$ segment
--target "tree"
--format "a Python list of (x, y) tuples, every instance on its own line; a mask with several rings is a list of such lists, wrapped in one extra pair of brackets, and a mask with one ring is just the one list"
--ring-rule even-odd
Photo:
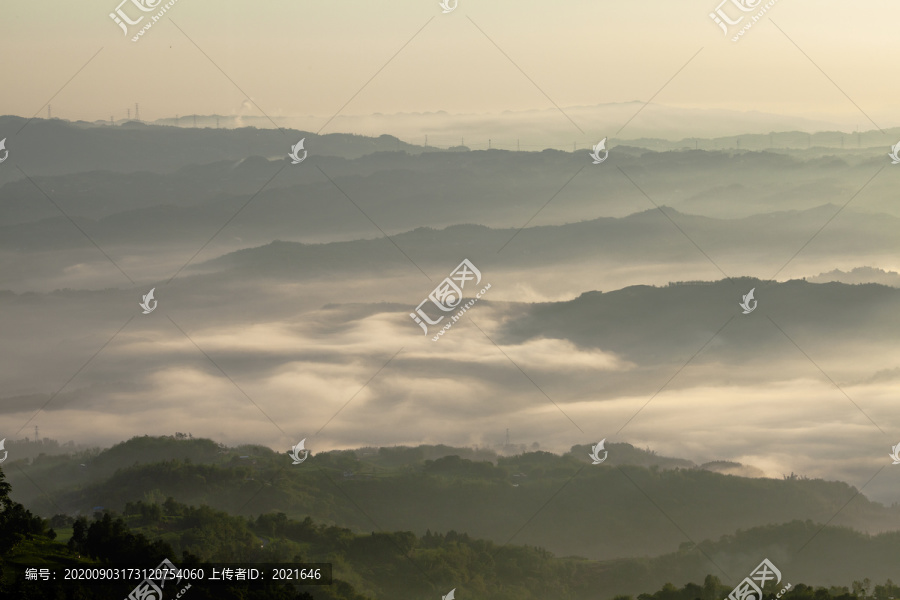
[(55, 528), (63, 528), (68, 527), (73, 525), (75, 519), (74, 518), (64, 514), (56, 514), (49, 519), (49, 526)]
[(143, 523), (147, 524), (152, 523), (156, 523), (162, 520), (163, 511), (161, 505), (154, 503), (150, 504), (144, 503), (140, 503), (140, 513)]
[(175, 500), (174, 498), (170, 496), (166, 500), (163, 504), (163, 513), (168, 516), (180, 516), (182, 513), (180, 506)]
[(708, 574), (704, 581), (702, 595), (702, 600), (715, 600), (719, 595), (719, 591), (722, 586), (720, 579), (712, 574)]
[(9, 502), (9, 494), (11, 490), (11, 485), (6, 481), (4, 472), (0, 468), (0, 506), (5, 507)]
[(70, 550), (81, 552), (84, 548), (83, 544), (84, 544), (87, 527), (87, 520), (83, 517), (79, 517), (73, 524), (73, 533), (68, 543), (68, 546)]
[(6, 481), (4, 472), (0, 469), (0, 555), (10, 551), (24, 539), (29, 539), (34, 535), (39, 535), (43, 533), (45, 525), (43, 519), (34, 515), (21, 504), (11, 500), (9, 496), (11, 485)]
[[(113, 520), (111, 514), (105, 513), (103, 517), (94, 521), (83, 535), (79, 548), (92, 557), (107, 563), (115, 562), (135, 564), (156, 564), (163, 559), (175, 554), (170, 546), (161, 540), (149, 541), (144, 535), (131, 533), (121, 518)], [(73, 528), (73, 540), (76, 532)]]

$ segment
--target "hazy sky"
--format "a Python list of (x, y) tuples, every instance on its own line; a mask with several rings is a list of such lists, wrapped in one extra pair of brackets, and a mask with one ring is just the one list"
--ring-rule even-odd
[[(766, 378), (740, 377), (757, 365), (691, 364), (617, 439), (613, 434), (676, 370), (668, 364), (643, 382), (647, 388), (601, 398), (606, 375), (631, 374), (635, 367), (615, 353), (576, 347), (568, 340), (544, 339), (522, 344), (493, 344), (475, 326), (497, 335), (508, 315), (487, 303), (436, 350), (409, 321), (408, 312), (430, 289), (413, 272), (417, 287), (387, 296), (379, 273), (369, 281), (283, 283), (253, 293), (260, 315), (214, 288), (189, 291), (181, 300), (158, 291), (163, 310), (143, 320), (137, 301), (154, 283), (130, 291), (113, 312), (101, 311), (99, 297), (111, 302), (86, 263), (64, 264), (54, 280), (79, 279), (83, 295), (55, 306), (25, 302), (3, 315), (5, 331), (18, 334), (7, 349), (4, 415), (19, 428), (52, 393), (65, 389), (34, 422), (54, 438), (109, 442), (144, 433), (171, 433), (174, 426), (228, 443), (255, 442), (285, 449), (307, 436), (314, 451), (367, 444), (415, 443), (492, 444), (510, 427), (519, 443), (537, 440), (554, 451), (598, 440), (627, 441), (702, 462), (720, 457), (747, 462), (776, 477), (791, 471), (846, 479), (859, 486), (885, 461), (892, 440), (873, 436), (871, 423), (799, 353), (794, 364), (760, 369)], [(313, 115), (314, 129), (339, 132), (330, 116), (431, 112), (495, 115), (500, 113), (639, 101), (675, 107), (776, 113), (871, 128), (897, 126), (897, 2), (780, 1), (736, 44), (708, 18), (720, 0), (574, 1), (564, 3), (460, 0), (457, 10), (443, 15), (437, 0), (256, 2), (180, 0), (136, 44), (108, 17), (121, 0), (23, 2), (0, 0), (0, 51), (4, 56), (0, 113), (44, 117), (50, 100), (54, 116), (72, 120), (123, 119), (138, 101), (144, 121), (190, 114), (269, 115), (275, 119)], [(894, 434), (897, 351), (874, 344), (852, 354), (850, 365), (833, 358), (823, 366)], [(297, 297), (310, 304), (393, 301), (403, 310), (348, 317), (336, 309), (296, 308)], [(597, 132), (625, 124), (569, 123), (562, 113), (559, 120), (581, 144)], [(490, 302), (533, 296), (497, 278)], [(514, 358), (580, 425), (578, 430), (510, 361)], [(83, 371), (78, 369), (132, 317), (122, 336)], [(875, 174), (873, 170), (840, 182), (853, 192)], [(652, 117), (648, 108), (621, 132), (626, 138)], [(555, 297), (611, 287), (577, 281), (579, 289), (557, 291)], [(245, 323), (212, 306), (236, 306), (253, 320)], [(894, 480), (879, 479), (880, 498), (893, 498)], [(671, 280), (698, 277), (686, 267), (671, 274)], [(273, 420), (266, 419), (246, 398), (258, 398)], [(215, 369), (197, 348), (209, 350), (223, 366)], [(830, 258), (806, 276), (839, 267)], [(265, 301), (297, 310), (266, 313)], [(355, 298), (348, 293), (368, 286), (372, 297)], [(540, 206), (547, 196), (530, 194), (524, 200)], [(133, 262), (163, 260), (149, 251)], [(404, 347), (390, 369), (378, 370)], [(563, 196), (552, 209), (566, 210)], [(139, 14), (128, 0), (128, 15)]]
[[(179, 0), (138, 43), (131, 42), (109, 16), (120, 0), (0, 2), (0, 49), (5, 59), (0, 114), (46, 115), (45, 103), (63, 88), (52, 102), (54, 116), (69, 119), (120, 119), (139, 101), (143, 120), (190, 114), (260, 114), (246, 105), (244, 91), (271, 117), (317, 115), (319, 126), (342, 108), (345, 115), (406, 112), (492, 113), (553, 107), (551, 100), (562, 107), (651, 100), (664, 105), (771, 112), (838, 121), (874, 130), (861, 110), (882, 128), (896, 125), (896, 42), (900, 4), (879, 0), (860, 5), (832, 0), (813, 3), (781, 0), (737, 43), (729, 41), (709, 17), (718, 0), (645, 0), (625, 3), (572, 0), (562, 3), (460, 0), (456, 11), (443, 15), (437, 0), (264, 2)], [(128, 1), (122, 10), (136, 17), (140, 12)], [(722, 9), (734, 16), (740, 13), (729, 3)]]

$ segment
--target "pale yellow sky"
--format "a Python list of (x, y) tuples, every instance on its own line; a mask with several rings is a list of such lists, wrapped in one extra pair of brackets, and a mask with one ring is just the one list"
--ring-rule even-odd
[[(131, 42), (108, 16), (121, 0), (19, 2), (0, 0), (0, 51), (4, 55), (0, 114), (46, 115), (45, 103), (62, 88), (52, 101), (54, 117), (91, 120), (125, 117), (125, 109), (139, 102), (145, 121), (187, 114), (239, 114), (246, 93), (271, 117), (320, 115), (322, 124), (346, 104), (341, 115), (408, 112), (492, 113), (553, 107), (548, 97), (562, 107), (651, 100), (662, 105), (769, 112), (859, 124), (862, 129), (875, 129), (860, 109), (882, 128), (896, 126), (897, 33), (900, 5), (892, 0), (876, 0), (862, 4), (823, 0), (815, 3), (781, 0), (737, 43), (729, 41), (709, 17), (719, 0), (565, 1), (459, 0), (457, 10), (443, 15), (437, 0), (271, 1), (267, 2), (179, 0), (138, 43)], [(122, 9), (136, 17), (140, 13), (128, 1)], [(740, 15), (728, 2), (727, 12)]]

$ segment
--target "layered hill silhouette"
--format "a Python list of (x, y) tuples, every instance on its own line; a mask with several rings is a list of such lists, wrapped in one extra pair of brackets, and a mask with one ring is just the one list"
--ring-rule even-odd
[[(0, 169), (0, 222), (7, 247), (37, 249), (62, 248), (87, 243), (83, 238), (66, 236), (67, 214), (102, 244), (166, 243), (194, 241), (215, 231), (245, 204), (249, 205), (229, 227), (228, 235), (241, 238), (248, 246), (277, 239), (348, 238), (379, 235), (364, 213), (390, 234), (426, 227), (440, 228), (473, 222), (496, 228), (520, 227), (552, 198), (537, 224), (583, 221), (602, 216), (623, 216), (664, 204), (684, 213), (730, 218), (848, 203), (878, 168), (884, 155), (861, 151), (829, 155), (763, 151), (652, 149), (616, 144), (604, 166), (591, 169), (587, 151), (446, 151), (403, 144), (389, 135), (375, 138), (342, 134), (319, 136), (299, 131), (190, 129), (141, 125), (110, 127), (36, 119), (8, 143), (15, 168)], [(851, 208), (900, 216), (890, 198), (890, 181), (874, 179)], [(309, 158), (297, 167), (287, 161), (288, 148), (306, 135)], [(0, 117), (0, 128), (16, 130), (27, 122), (23, 119)]]
[[(259, 129), (252, 127), (230, 129), (200, 128), (153, 125), (132, 121), (112, 126), (103, 123), (71, 122), (58, 119), (30, 119), (8, 115), (0, 117), (0, 129), (17, 133), (8, 137), (7, 147), (27, 174), (50, 175), (107, 170), (121, 173), (143, 171), (161, 174), (176, 171), (189, 164), (206, 163), (224, 160), (237, 161), (253, 155), (270, 156), (287, 154), (291, 145), (306, 137), (306, 148), (321, 156), (354, 158), (378, 151), (394, 151), (421, 152), (420, 147), (405, 143), (390, 135), (374, 137), (337, 133), (318, 136), (314, 133), (288, 129)], [(18, 178), (22, 175), (17, 172), (2, 177)]]
[[(295, 600), (359, 600), (369, 597), (419, 598), (453, 589), (472, 596), (530, 599), (550, 596), (575, 600), (637, 594), (644, 600), (713, 600), (727, 595), (741, 575), (753, 569), (761, 555), (776, 563), (781, 576), (763, 587), (766, 591), (787, 590), (787, 600), (852, 600), (867, 595), (875, 600), (889, 600), (899, 589), (889, 578), (898, 541), (897, 532), (866, 536), (847, 529), (801, 521), (750, 529), (712, 541), (682, 543), (677, 551), (653, 558), (628, 558), (599, 562), (577, 557), (558, 557), (540, 547), (495, 543), (455, 531), (415, 533), (407, 531), (359, 533), (314, 521), (311, 517), (295, 520), (280, 512), (248, 517), (235, 516), (204, 506), (188, 506), (173, 499), (128, 501), (123, 513), (98, 508), (90, 519), (57, 514), (44, 521), (7, 496), (10, 489), (0, 469), (0, 545), (0, 594), (17, 597), (53, 598), (72, 593), (87, 600), (125, 596), (135, 582), (94, 580), (62, 583), (57, 577), (35, 589), (22, 574), (39, 564), (43, 568), (152, 567), (173, 557), (176, 569), (221, 569), (223, 562), (264, 569), (312, 563), (328, 563), (333, 581), (328, 587), (305, 587), (268, 578), (265, 589), (238, 581), (192, 581), (192, 589), (197, 598), (216, 598), (223, 592), (248, 598)], [(816, 539), (837, 543), (847, 555), (826, 573), (822, 565), (830, 558)], [(814, 589), (800, 582), (817, 582)]]
[[(452, 268), (447, 257), (467, 257), (486, 271), (495, 265), (499, 268), (534, 268), (561, 263), (574, 264), (605, 260), (623, 264), (680, 263), (704, 259), (691, 240), (711, 257), (771, 261), (778, 256), (783, 264), (815, 231), (811, 224), (824, 222), (840, 208), (828, 205), (809, 210), (760, 215), (739, 219), (716, 219), (684, 214), (667, 207), (645, 211), (622, 218), (604, 218), (558, 226), (534, 226), (520, 231), (516, 229), (494, 229), (478, 225), (461, 225), (438, 230), (425, 227), (391, 237), (403, 252), (383, 238), (324, 244), (307, 244), (277, 241), (264, 246), (237, 251), (206, 262), (195, 269), (230, 269), (236, 275), (259, 276), (300, 275), (314, 276), (329, 273), (357, 273), (377, 267), (382, 270), (410, 269), (409, 256), (419, 265), (432, 268)], [(816, 238), (814, 248), (818, 257), (880, 254), (900, 247), (895, 231), (900, 221), (889, 216), (846, 213), (841, 226), (824, 230)], [(672, 225), (672, 220), (691, 237), (690, 241)]]
[(876, 283), (893, 287), (900, 287), (900, 273), (869, 267), (857, 267), (848, 272), (837, 269), (829, 272), (806, 278), (809, 282), (818, 283), (839, 282), (851, 284)]
[[(20, 466), (27, 478), (8, 468), (10, 479), (25, 497), (16, 498), (46, 516), (58, 512), (89, 514), (98, 506), (122, 512), (128, 502), (169, 498), (188, 504), (205, 504), (232, 514), (253, 515), (279, 511), (299, 520), (306, 517), (362, 532), (377, 529), (387, 531), (459, 531), (500, 544), (536, 545), (562, 556), (575, 555), (596, 560), (667, 555), (686, 542), (698, 543), (734, 534), (739, 529), (775, 527), (758, 539), (788, 556), (812, 526), (780, 526), (795, 521), (826, 523), (871, 533), (897, 530), (900, 508), (871, 502), (847, 483), (790, 477), (782, 479), (748, 478), (718, 473), (683, 460), (661, 457), (625, 443), (607, 444), (611, 459), (600, 465), (591, 465), (587, 456), (590, 445), (578, 446), (564, 456), (539, 451), (510, 456), (447, 447), (373, 448), (315, 454), (301, 466), (293, 466), (287, 456), (264, 447), (224, 448), (211, 441), (141, 437), (91, 455), (42, 457)], [(869, 539), (864, 534), (848, 532), (840, 535)], [(732, 547), (732, 559), (745, 552)]]

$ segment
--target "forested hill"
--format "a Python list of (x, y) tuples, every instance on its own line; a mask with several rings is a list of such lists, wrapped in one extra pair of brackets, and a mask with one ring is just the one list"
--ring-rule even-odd
[[(900, 535), (893, 533), (870, 537), (849, 530), (799, 522), (747, 531), (717, 541), (683, 545), (679, 551), (657, 558), (596, 562), (578, 558), (558, 558), (540, 548), (512, 544), (500, 545), (452, 531), (418, 536), (410, 532), (355, 533), (347, 529), (316, 523), (312, 519), (292, 520), (282, 513), (270, 513), (253, 518), (237, 517), (206, 507), (185, 506), (169, 498), (162, 502), (128, 502), (124, 517), (107, 510), (88, 519), (57, 515), (44, 522), (10, 499), (0, 472), (0, 596), (22, 598), (53, 598), (65, 596), (58, 582), (46, 584), (23, 580), (26, 567), (92, 567), (109, 565), (152, 566), (169, 557), (180, 568), (191, 568), (206, 563), (278, 563), (327, 562), (333, 566), (333, 586), (296, 588), (279, 584), (255, 591), (238, 584), (227, 590), (195, 584), (191, 596), (199, 599), (228, 597), (249, 600), (365, 600), (369, 598), (413, 599), (435, 597), (452, 589), (462, 598), (593, 600), (632, 600), (718, 600), (724, 597), (743, 573), (749, 572), (763, 552), (777, 552), (784, 580), (770, 590), (767, 600), (783, 585), (792, 584), (785, 600), (853, 600), (864, 594), (873, 600), (890, 600), (900, 589), (883, 575), (896, 569), (893, 558), (900, 549)], [(797, 545), (818, 532), (831, 549), (836, 544), (846, 553), (840, 561), (831, 561), (829, 575), (818, 578), (828, 586), (814, 590), (799, 582), (817, 581), (816, 574), (828, 561), (820, 546), (810, 546), (807, 552), (796, 553)], [(69, 596), (90, 600), (124, 595), (122, 590), (104, 583), (68, 587)], [(848, 585), (827, 584), (844, 579)], [(860, 572), (868, 576), (851, 579)], [(885, 585), (871, 585), (884, 579)]]
[(490, 451), (433, 446), (369, 449), (315, 453), (302, 465), (292, 465), (288, 456), (260, 446), (227, 448), (207, 439), (177, 439), (169, 437), (138, 437), (103, 451), (14, 462), (8, 472), (19, 500), (44, 517), (60, 512), (88, 515), (97, 507), (123, 512), (127, 503), (142, 500), (161, 502), (170, 496), (182, 503), (207, 506), (248, 517), (278, 510), (297, 520), (307, 518), (361, 532), (371, 532), (373, 521), (386, 531), (457, 531), (502, 544), (518, 531), (513, 542), (543, 547), (556, 554), (606, 560), (667, 554), (686, 541), (683, 530), (695, 541), (718, 538), (741, 529), (810, 520), (872, 533), (900, 530), (900, 508), (873, 503), (846, 483), (790, 477), (786, 479), (749, 478), (719, 473), (721, 464), (701, 468), (681, 459), (660, 457), (627, 444), (609, 444), (610, 460), (600, 465), (591, 465), (586, 444), (563, 456), (537, 451), (502, 457)]
[(847, 484), (792, 476), (782, 479), (750, 478), (717, 473), (752, 468), (715, 462), (701, 466), (623, 444), (608, 444), (609, 460), (592, 466), (585, 444), (564, 455), (507, 447), (505, 456), (489, 450), (434, 446), (375, 448), (317, 453), (298, 466), (286, 455), (261, 446), (228, 447), (181, 433), (174, 437), (138, 437), (106, 449), (11, 460), (2, 466), (13, 487), (0, 523), (11, 564), (23, 565), (38, 556), (64, 564), (161, 554), (187, 561), (260, 562), (320, 561), (333, 563), (338, 584), (315, 592), (317, 598), (422, 598), (456, 588), (470, 598), (602, 598), (658, 592), (660, 600), (678, 600), (704, 582), (706, 591), (684, 599), (719, 599), (765, 557), (775, 561), (791, 583), (805, 582), (821, 586), (849, 586), (854, 581), (887, 581), (897, 575), (896, 556), (900, 555), (897, 508), (871, 502)]

